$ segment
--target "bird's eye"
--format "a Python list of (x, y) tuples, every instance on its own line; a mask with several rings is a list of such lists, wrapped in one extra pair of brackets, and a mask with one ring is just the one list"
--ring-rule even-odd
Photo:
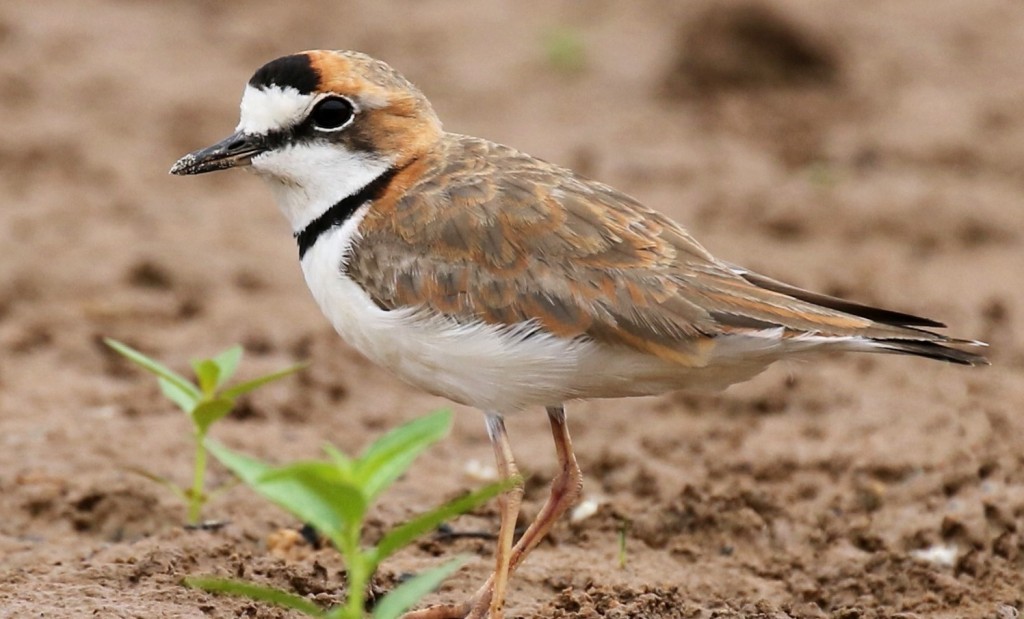
[(346, 125), (353, 116), (353, 108), (351, 103), (346, 99), (339, 97), (331, 97), (320, 101), (314, 108), (310, 115), (312, 121), (316, 128), (329, 131), (339, 129)]

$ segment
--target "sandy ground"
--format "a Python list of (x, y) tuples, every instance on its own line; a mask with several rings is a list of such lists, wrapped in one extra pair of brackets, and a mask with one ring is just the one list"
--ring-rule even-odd
[[(1014, 1), (884, 0), (755, 3), (717, 2), (189, 2), (97, 0), (10, 1), (0, 8), (0, 617), (286, 617), (289, 613), (184, 588), (183, 575), (234, 573), (330, 601), (345, 587), (342, 566), (331, 551), (298, 547), (284, 554), (268, 551), (268, 535), (300, 524), (239, 486), (216, 500), (206, 513), (231, 523), (219, 531), (185, 531), (182, 508), (161, 488), (127, 471), (141, 466), (185, 483), (191, 470), (187, 424), (149, 379), (106, 352), (99, 338), (119, 337), (183, 370), (190, 359), (242, 341), (251, 352), (241, 372), (250, 377), (300, 359), (312, 361), (308, 371), (248, 398), (241, 414), (214, 429), (217, 439), (275, 462), (315, 456), (323, 439), (355, 451), (389, 427), (444, 405), (369, 365), (332, 333), (304, 287), (286, 226), (262, 184), (240, 172), (181, 180), (165, 173), (177, 156), (225, 136), (235, 124), (240, 89), (256, 66), (281, 54), (316, 47), (355, 48), (385, 59), (423, 87), (450, 129), (508, 143), (612, 184), (678, 219), (719, 256), (803, 286), (944, 320), (957, 335), (991, 341), (992, 368), (967, 369), (916, 359), (853, 355), (781, 366), (725, 393), (574, 404), (569, 414), (595, 515), (576, 524), (562, 523), (516, 576), (509, 617), (1015, 617), (1024, 603), (1024, 205), (1024, 4)], [(491, 461), (480, 415), (459, 408), (454, 432), (384, 498), (374, 517), (375, 531), (479, 484), (466, 471), (471, 461)], [(459, 552), (474, 558), (430, 600), (457, 600), (473, 591), (491, 569), (490, 541), (427, 539), (383, 566), (379, 587)], [(530, 480), (524, 515), (537, 512), (555, 461), (541, 410), (508, 420), (521, 465)], [(453, 523), (458, 531), (494, 531), (497, 511), (492, 505)], [(617, 540), (626, 522), (626, 564), (620, 567)]]

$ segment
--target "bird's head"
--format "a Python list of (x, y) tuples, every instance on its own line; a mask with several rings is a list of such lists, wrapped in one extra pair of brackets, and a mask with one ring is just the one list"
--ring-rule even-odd
[[(240, 121), (234, 133), (217, 143), (185, 155), (169, 170), (174, 175), (191, 175), (244, 166), (268, 180), (286, 211), (295, 210), (294, 204), (303, 204), (302, 210), (312, 212), (357, 190), (390, 168), (401, 167), (432, 147), (442, 135), (441, 124), (424, 94), (387, 64), (356, 51), (306, 51), (274, 60), (257, 70), (246, 85), (240, 105)], [(295, 225), (301, 225), (309, 213), (287, 213)]]

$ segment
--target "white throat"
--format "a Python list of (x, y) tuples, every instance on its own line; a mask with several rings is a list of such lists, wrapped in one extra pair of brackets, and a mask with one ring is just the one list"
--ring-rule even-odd
[(392, 165), (391, 161), (359, 153), (351, 152), (342, 146), (324, 141), (289, 146), (262, 154), (253, 159), (251, 169), (269, 183), (279, 207), (287, 219), (294, 233), (298, 233), (332, 206), (342, 200), (357, 193), (381, 175)]

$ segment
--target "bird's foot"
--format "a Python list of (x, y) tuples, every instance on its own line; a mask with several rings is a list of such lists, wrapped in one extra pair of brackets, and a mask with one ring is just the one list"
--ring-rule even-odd
[(401, 619), (503, 619), (503, 609), (491, 609), (493, 594), (493, 575), (469, 601), (456, 605), (436, 605), (423, 609), (412, 611), (402, 615)]
[(503, 619), (504, 615), (503, 608), (493, 608), (491, 603), (493, 595), (493, 590), (491, 586), (491, 580), (474, 596), (470, 603), (471, 607), (469, 614), (466, 615), (466, 619)]

